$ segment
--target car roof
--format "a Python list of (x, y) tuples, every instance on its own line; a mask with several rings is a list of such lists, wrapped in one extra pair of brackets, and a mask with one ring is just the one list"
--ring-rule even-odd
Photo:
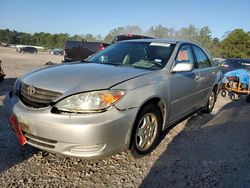
[(35, 49), (37, 48), (29, 46), (25, 46), (20, 48), (30, 48)]
[(145, 37), (153, 39), (154, 37), (142, 35), (134, 34), (121, 34), (123, 35), (118, 35), (114, 38), (119, 37)]
[(166, 43), (176, 44), (179, 43), (188, 43), (195, 44), (193, 43), (192, 42), (179, 39), (131, 39), (133, 40), (129, 40), (119, 41), (120, 42), (151, 42)]

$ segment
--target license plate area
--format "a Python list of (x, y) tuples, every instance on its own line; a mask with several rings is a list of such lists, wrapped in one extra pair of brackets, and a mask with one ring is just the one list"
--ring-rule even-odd
[(12, 130), (13, 130), (17, 137), (20, 144), (23, 145), (27, 143), (27, 141), (24, 135), (23, 134), (17, 119), (15, 115), (11, 115), (9, 118), (9, 121), (11, 125)]

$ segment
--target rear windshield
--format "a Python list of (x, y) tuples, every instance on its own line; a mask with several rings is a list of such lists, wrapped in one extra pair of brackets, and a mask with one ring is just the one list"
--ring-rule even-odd
[(120, 42), (110, 46), (106, 48), (102, 51), (87, 59), (87, 61), (109, 65), (126, 66), (149, 69), (160, 69), (164, 67), (168, 61), (173, 51), (175, 44), (166, 43), (148, 42)]

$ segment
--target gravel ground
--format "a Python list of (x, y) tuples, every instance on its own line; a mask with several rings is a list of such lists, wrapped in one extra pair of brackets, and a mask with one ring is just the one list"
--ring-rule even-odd
[(53, 56), (45, 53), (31, 54), (16, 54), (13, 49), (4, 48), (0, 48), (0, 58), (3, 62), (3, 68), (7, 76), (6, 80), (0, 84), (0, 187), (249, 187), (250, 185), (250, 122), (249, 118), (250, 107), (249, 103), (245, 103), (244, 99), (234, 102), (220, 96), (212, 114), (208, 115), (195, 115), (171, 128), (164, 133), (160, 144), (152, 154), (143, 158), (135, 159), (131, 156), (129, 152), (125, 152), (111, 156), (102, 160), (85, 160), (74, 158), (70, 158), (36, 149), (28, 145), (20, 146), (16, 138), (8, 127), (8, 123), (3, 113), (2, 100), (6, 92), (11, 89), (15, 78), (19, 76), (26, 71), (43, 66), (48, 60), (59, 64), (63, 56)]

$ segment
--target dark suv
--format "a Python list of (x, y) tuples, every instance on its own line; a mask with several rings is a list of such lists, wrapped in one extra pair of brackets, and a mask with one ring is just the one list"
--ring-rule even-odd
[(32, 47), (20, 47), (22, 48), (17, 48), (17, 52), (22, 53), (37, 53), (38, 52), (36, 48)]
[(145, 36), (141, 35), (127, 34), (125, 35), (120, 35), (116, 36), (112, 42), (112, 43), (116, 43), (116, 42), (124, 40), (139, 39), (153, 39), (153, 37)]
[(246, 59), (234, 58), (229, 58), (231, 59), (227, 59), (224, 61), (219, 65), (220, 69), (223, 74), (227, 72), (232, 71), (238, 69), (243, 69), (249, 67), (250, 67), (250, 59)]
[(109, 44), (99, 42), (95, 42), (77, 41), (66, 41), (64, 47), (64, 62), (77, 61), (86, 59), (86, 58), (95, 53), (98, 51), (103, 50)]

